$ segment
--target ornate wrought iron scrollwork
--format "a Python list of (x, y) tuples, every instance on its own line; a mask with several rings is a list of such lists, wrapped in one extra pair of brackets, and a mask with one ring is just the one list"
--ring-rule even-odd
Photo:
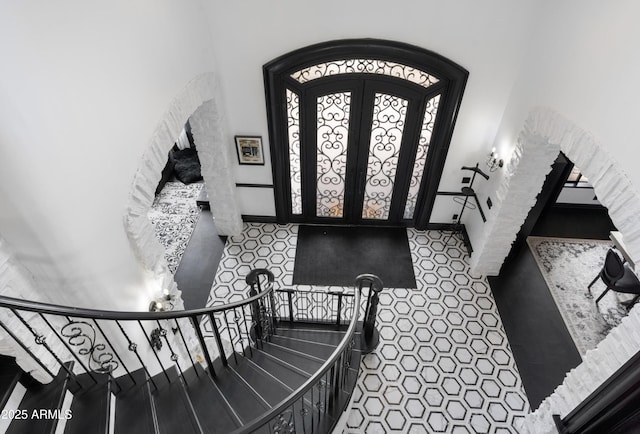
[(297, 215), (302, 214), (302, 196), (301, 173), (300, 133), (299, 98), (298, 94), (288, 89), (286, 90), (288, 134), (289, 146), (289, 163), (291, 190), (291, 210), (292, 214)]
[(346, 164), (350, 114), (351, 92), (342, 92), (318, 97), (317, 102), (317, 160), (316, 215), (324, 217), (342, 217), (344, 208)]
[(394, 184), (408, 105), (408, 101), (399, 97), (391, 95), (375, 93), (374, 107), (371, 131), (363, 205), (362, 218), (369, 219), (387, 219), (389, 215)]
[(152, 331), (150, 335), (150, 341), (152, 346), (156, 351), (160, 351), (162, 347), (162, 342), (161, 338), (163, 329), (157, 328), (153, 330)]
[(291, 77), (300, 83), (303, 83), (332, 75), (361, 73), (383, 75), (405, 79), (423, 87), (427, 88), (439, 81), (438, 78), (419, 69), (406, 65), (390, 61), (371, 59), (340, 59), (332, 61), (314, 65), (292, 73)]
[(114, 354), (107, 350), (107, 346), (103, 343), (97, 342), (97, 335), (93, 326), (87, 322), (74, 320), (71, 320), (61, 329), (60, 334), (67, 339), (68, 344), (73, 347), (78, 347), (77, 354), (81, 356), (87, 356), (89, 368), (95, 372), (110, 372), (118, 369), (119, 363), (115, 358)]
[(273, 430), (274, 434), (296, 434), (293, 411), (289, 409), (278, 415), (275, 420), (273, 426)]

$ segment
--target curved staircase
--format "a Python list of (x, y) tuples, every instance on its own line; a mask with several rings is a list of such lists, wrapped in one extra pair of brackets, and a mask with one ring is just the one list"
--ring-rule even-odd
[[(320, 303), (333, 306), (333, 318), (313, 318), (308, 296), (305, 302), (295, 291), (277, 291), (260, 288), (259, 277), (270, 276), (263, 270), (254, 277), (249, 299), (243, 302), (207, 310), (157, 313), (167, 321), (153, 340), (153, 329), (147, 339), (154, 352), (144, 360), (139, 340), (134, 344), (128, 327), (120, 327), (129, 344), (128, 351), (135, 354), (141, 362), (137, 369), (126, 368), (120, 355), (100, 365), (102, 369), (86, 369), (89, 363), (77, 353), (58, 357), (63, 363), (50, 384), (40, 384), (24, 373), (9, 356), (1, 358), (0, 395), (4, 428), (8, 434), (57, 433), (176, 433), (313, 432), (326, 433), (331, 431), (348, 403), (358, 375), (362, 324), (358, 322), (361, 288), (353, 294), (343, 294), (330, 301), (325, 294)], [(202, 354), (191, 362), (179, 361), (177, 341), (189, 347), (188, 331), (179, 321), (190, 317)], [(112, 321), (121, 326), (126, 320), (96, 318), (95, 313), (91, 318), (112, 350), (117, 350), (105, 324), (95, 321)], [(152, 312), (132, 319), (147, 333), (151, 327), (143, 323)], [(13, 305), (12, 312), (18, 312), (15, 300), (1, 299), (0, 306)], [(208, 337), (203, 318), (213, 324), (213, 337)], [(171, 363), (163, 363), (162, 349), (170, 352)], [(163, 368), (153, 375), (151, 366), (155, 360)], [(45, 305), (36, 315), (54, 315)], [(29, 304), (31, 313), (35, 309), (30, 302), (22, 302), (21, 309)], [(243, 328), (240, 314), (249, 317)], [(73, 349), (75, 341), (69, 339), (67, 347)], [(346, 295), (351, 296), (350, 304), (344, 301)], [(157, 318), (151, 324), (161, 324)], [(80, 320), (67, 317), (70, 322)]]

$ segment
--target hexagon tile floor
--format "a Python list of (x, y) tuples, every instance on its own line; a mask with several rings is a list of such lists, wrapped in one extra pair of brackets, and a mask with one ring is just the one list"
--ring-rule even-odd
[[(470, 275), (466, 251), (455, 237), (445, 246), (446, 233), (407, 229), (418, 289), (384, 289), (377, 322), (381, 337), (379, 346), (363, 359), (345, 433), (516, 433), (523, 418), (530, 410), (501, 321), (486, 278)], [(246, 291), (244, 277), (252, 268), (268, 268), (274, 273), (278, 287), (294, 287), (292, 281), (298, 225), (246, 224), (242, 234), (228, 239), (207, 305), (214, 305), (244, 298)], [(310, 290), (309, 285), (296, 287)]]

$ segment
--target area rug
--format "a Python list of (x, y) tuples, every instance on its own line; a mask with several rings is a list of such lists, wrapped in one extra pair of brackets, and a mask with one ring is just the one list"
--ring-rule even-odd
[(196, 201), (204, 185), (203, 183), (194, 183), (186, 185), (181, 182), (167, 182), (160, 193), (156, 197), (148, 213), (148, 217), (155, 230), (156, 236), (165, 249), (165, 257), (170, 271), (175, 274), (199, 217), (200, 213)]
[(618, 325), (627, 312), (621, 302), (627, 300), (629, 296), (609, 291), (596, 307), (595, 300), (606, 288), (599, 279), (589, 290), (588, 285), (601, 270), (607, 252), (613, 244), (607, 240), (592, 240), (536, 237), (529, 237), (527, 241), (539, 268), (555, 301), (579, 352), (583, 355), (589, 350), (594, 348), (606, 336), (610, 329)]
[(354, 284), (356, 276), (367, 273), (378, 275), (387, 288), (416, 288), (416, 284), (406, 228), (351, 227), (323, 226), (299, 226), (293, 277), (293, 284), (310, 285), (326, 285), (349, 286)]

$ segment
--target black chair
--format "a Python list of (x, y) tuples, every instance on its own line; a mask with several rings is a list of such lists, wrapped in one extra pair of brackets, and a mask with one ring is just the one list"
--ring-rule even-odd
[(605, 290), (595, 301), (596, 305), (609, 290), (622, 293), (633, 294), (637, 295), (627, 305), (627, 309), (630, 309), (640, 297), (640, 281), (633, 271), (625, 264), (614, 250), (610, 249), (607, 253), (603, 267), (601, 271), (588, 286), (588, 290), (600, 278), (606, 286)]

